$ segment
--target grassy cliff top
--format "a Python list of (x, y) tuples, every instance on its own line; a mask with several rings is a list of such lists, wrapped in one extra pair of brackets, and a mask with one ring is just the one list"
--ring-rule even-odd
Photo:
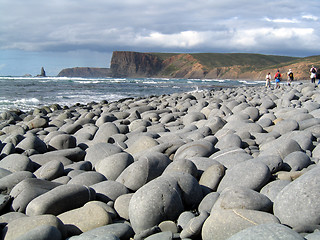
[[(288, 64), (290, 62), (296, 61), (300, 61), (304, 58), (294, 57), (283, 56), (271, 55), (255, 54), (245, 53), (192, 53), (191, 56), (197, 60), (203, 65), (209, 68), (222, 67), (235, 66), (233, 65), (244, 66), (250, 66), (253, 68), (264, 68), (268, 66), (278, 65), (284, 63)], [(175, 55), (179, 55), (179, 53), (151, 53), (164, 60), (171, 57)]]

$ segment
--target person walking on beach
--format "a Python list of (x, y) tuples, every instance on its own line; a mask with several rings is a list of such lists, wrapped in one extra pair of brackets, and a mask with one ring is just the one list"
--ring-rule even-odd
[(287, 82), (288, 86), (290, 86), (292, 81), (294, 80), (294, 78), (293, 73), (291, 69), (290, 68), (287, 74), (287, 78), (288, 76)]
[(281, 74), (279, 70), (278, 69), (274, 77), (276, 85), (276, 88), (275, 86), (276, 90), (278, 88), (280, 88)]
[(310, 70), (311, 76), (310, 74), (311, 82), (311, 83), (315, 83), (317, 69), (312, 65), (311, 69)]
[(271, 87), (271, 77), (272, 79), (270, 72), (266, 75), (266, 87)]

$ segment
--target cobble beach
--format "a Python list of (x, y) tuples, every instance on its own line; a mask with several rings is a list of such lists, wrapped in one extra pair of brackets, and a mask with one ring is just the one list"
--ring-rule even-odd
[(231, 239), (315, 239), (320, 237), (320, 168), (318, 164), (320, 157), (320, 90), (316, 84), (294, 82), (291, 86), (281, 85), (280, 89), (269, 88), (256, 84), (210, 89), (202, 87), (188, 91), (154, 94), (144, 97), (125, 97), (112, 101), (93, 101), (66, 106), (54, 103), (26, 110), (3, 110), (0, 115), (0, 199), (2, 239), (104, 239), (108, 240), (127, 239)]

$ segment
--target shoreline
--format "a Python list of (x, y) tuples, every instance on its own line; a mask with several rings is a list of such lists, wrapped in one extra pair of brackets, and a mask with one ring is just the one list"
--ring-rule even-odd
[(55, 104), (24, 113), (6, 111), (0, 114), (0, 182), (1, 198), (0, 210), (3, 236), (14, 238), (27, 238), (36, 233), (45, 239), (54, 233), (57, 239), (76, 239), (76, 235), (88, 239), (93, 236), (108, 236), (112, 239), (154, 239), (187, 238), (208, 240), (215, 236), (220, 239), (240, 239), (244, 236), (254, 236), (258, 230), (264, 236), (274, 237), (278, 234), (296, 239), (318, 233), (319, 219), (314, 213), (320, 212), (320, 168), (318, 164), (320, 157), (320, 92), (318, 86), (307, 82), (295, 82), (289, 87), (283, 79), (281, 89), (271, 89), (264, 86), (222, 87), (218, 89), (133, 98), (125, 98), (112, 102), (102, 101), (63, 107)]

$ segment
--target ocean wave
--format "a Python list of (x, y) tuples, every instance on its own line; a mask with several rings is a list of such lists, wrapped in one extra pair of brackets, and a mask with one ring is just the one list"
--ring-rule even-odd
[(40, 100), (36, 98), (23, 98), (21, 99), (20, 99), (13, 101), (13, 103), (18, 104), (36, 104), (40, 103)]

